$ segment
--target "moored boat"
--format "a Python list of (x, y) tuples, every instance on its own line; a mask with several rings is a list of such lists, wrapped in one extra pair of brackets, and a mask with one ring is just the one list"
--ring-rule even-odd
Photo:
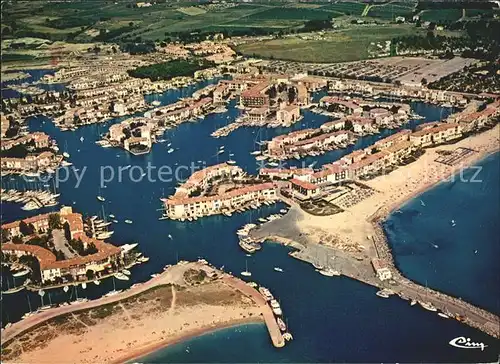
[(267, 300), (265, 301), (270, 301), (274, 298), (270, 291), (266, 288), (262, 286), (258, 288), (258, 290), (261, 295)]
[(277, 318), (277, 322), (278, 326), (281, 331), (286, 331), (286, 326), (282, 319), (281, 318)]
[(429, 311), (435, 312), (437, 311), (437, 307), (436, 309), (432, 304), (433, 303), (429, 303), (421, 302), (419, 300), (419, 304), (425, 309)]
[(115, 277), (120, 280), (129, 280), (129, 277), (126, 275), (120, 272), (118, 272), (114, 274), (114, 278)]
[(280, 305), (276, 299), (272, 299), (270, 302), (270, 305), (274, 314), (278, 316), (280, 316), (282, 315), (282, 311)]

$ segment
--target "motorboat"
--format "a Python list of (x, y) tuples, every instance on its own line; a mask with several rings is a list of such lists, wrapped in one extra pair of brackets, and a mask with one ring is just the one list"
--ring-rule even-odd
[(433, 303), (429, 303), (421, 302), (419, 300), (419, 304), (425, 309), (429, 311), (435, 312), (437, 311), (437, 307), (436, 309), (432, 304)]
[(23, 269), (25, 270), (22, 270), (13, 274), (13, 277), (21, 277), (29, 273), (31, 271), (27, 269)]
[(101, 281), (100, 283), (100, 280), (95, 280), (92, 282), (96, 285), (100, 285)]
[(101, 196), (98, 196), (96, 197), (99, 201), (104, 202), (105, 200), (105, 198)]
[(270, 305), (274, 314), (278, 316), (280, 316), (282, 315), (282, 311), (280, 305), (276, 299), (272, 299), (270, 302)]
[(270, 301), (274, 298), (270, 291), (266, 288), (262, 286), (258, 288), (258, 290), (261, 295), (267, 300), (265, 301)]
[(283, 272), (283, 269), (279, 267), (274, 267), (274, 270), (278, 272)]
[(331, 277), (334, 276), (338, 276), (341, 274), (337, 271), (329, 268), (325, 269), (321, 269), (320, 268), (319, 273), (325, 276)]
[(277, 324), (280, 330), (284, 332), (285, 330), (286, 332), (286, 326), (282, 319), (281, 318), (277, 318)]
[(129, 277), (126, 275), (120, 272), (118, 272), (114, 274), (114, 277), (120, 280), (129, 280)]
[(376, 295), (383, 298), (389, 298), (389, 297), (388, 293), (384, 290), (381, 290), (377, 292)]
[(128, 224), (132, 224), (133, 222), (134, 221), (128, 219), (123, 221)]

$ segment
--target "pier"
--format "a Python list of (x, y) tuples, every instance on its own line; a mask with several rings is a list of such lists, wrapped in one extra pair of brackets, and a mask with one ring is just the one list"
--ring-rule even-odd
[[(405, 300), (412, 300), (434, 306), (438, 312), (442, 312), (448, 316), (486, 333), (494, 337), (499, 338), (500, 317), (457, 298), (420, 285), (403, 276), (394, 265), (393, 257), (380, 224), (381, 220), (390, 211), (385, 209), (378, 212), (371, 220), (375, 233), (371, 238), (374, 247), (373, 251), (357, 254), (336, 249), (321, 242), (315, 241), (307, 234), (302, 233), (296, 225), (295, 221), (301, 217), (298, 205), (294, 204), (286, 216), (281, 219), (266, 223), (249, 231), (249, 238), (256, 242), (270, 241), (293, 247), (295, 251), (291, 252), (290, 256), (317, 266), (321, 265), (325, 269), (336, 270), (345, 276), (382, 289), (390, 290)], [(371, 265), (372, 254), (387, 263), (392, 274), (392, 279), (384, 281), (379, 280)]]
[(275, 347), (284, 347), (284, 341), (275, 319), (272, 311), (258, 291), (251, 287), (241, 280), (219, 271), (204, 262), (200, 261), (190, 263), (184, 262), (168, 268), (164, 272), (144, 283), (137, 284), (127, 290), (121, 291), (117, 291), (115, 295), (104, 296), (98, 299), (69, 305), (56, 307), (43, 311), (37, 313), (13, 324), (2, 331), (2, 346), (9, 344), (14, 338), (24, 333), (49, 320), (59, 316), (69, 314), (103, 306), (121, 301), (143, 293), (153, 288), (170, 284), (177, 283), (182, 279), (184, 272), (191, 268), (197, 268), (205, 270), (209, 276), (219, 275), (224, 283), (238, 290), (243, 294), (255, 302), (260, 308), (271, 338), (272, 342)]

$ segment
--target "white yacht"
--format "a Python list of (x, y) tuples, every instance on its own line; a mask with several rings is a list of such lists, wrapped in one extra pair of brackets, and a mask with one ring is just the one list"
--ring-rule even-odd
[(126, 275), (120, 272), (118, 272), (114, 274), (114, 278), (115, 277), (120, 280), (129, 280), (129, 277)]
[(282, 315), (282, 311), (280, 305), (277, 300), (273, 299), (270, 301), (270, 305), (272, 309), (274, 314), (278, 316), (280, 316)]

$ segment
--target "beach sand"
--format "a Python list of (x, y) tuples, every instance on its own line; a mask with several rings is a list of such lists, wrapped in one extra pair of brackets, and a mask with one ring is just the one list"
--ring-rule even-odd
[[(373, 257), (376, 253), (371, 238), (375, 233), (374, 227), (370, 220), (375, 213), (383, 215), (397, 208), (415, 196), (425, 191), (434, 185), (445, 180), (458, 172), (499, 149), (499, 138), (500, 126), (498, 125), (492, 129), (462, 140), (454, 144), (444, 145), (426, 149), (425, 154), (412, 163), (400, 167), (388, 174), (377, 177), (364, 183), (375, 190), (374, 194), (340, 213), (330, 216), (316, 216), (300, 211), (295, 218), (296, 230), (308, 237), (311, 242), (322, 242), (328, 245), (340, 245), (343, 251), (346, 246), (357, 248), (361, 246), (366, 256)], [(461, 147), (477, 151), (454, 166), (450, 166), (434, 161), (439, 155), (437, 151), (451, 151)]]
[(187, 287), (162, 286), (132, 298), (116, 303), (51, 319), (40, 326), (16, 337), (3, 351), (3, 362), (43, 363), (99, 363), (122, 362), (136, 358), (163, 347), (214, 329), (252, 322), (262, 322), (262, 306), (219, 278), (219, 280)]

